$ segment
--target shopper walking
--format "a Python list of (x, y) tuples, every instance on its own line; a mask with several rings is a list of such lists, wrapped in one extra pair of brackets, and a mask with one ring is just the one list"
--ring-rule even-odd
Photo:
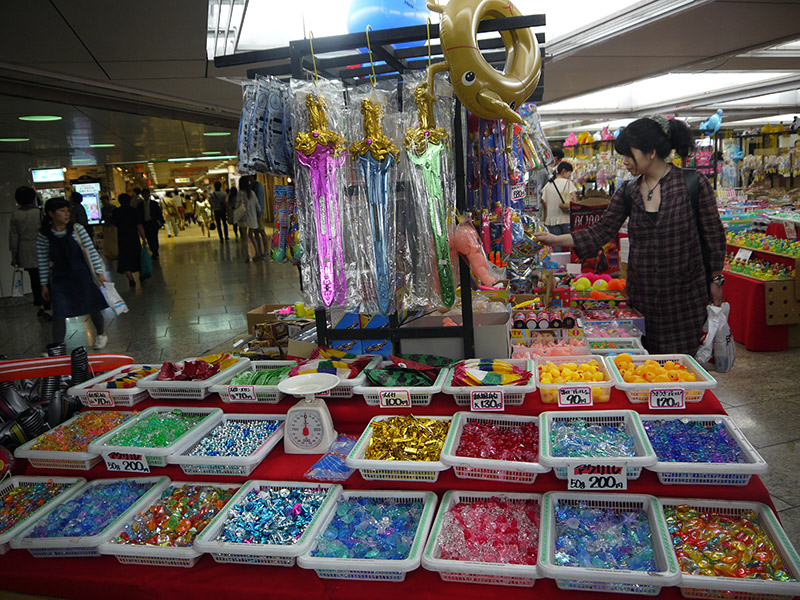
[(196, 221), (200, 226), (202, 235), (210, 238), (211, 234), (211, 230), (209, 226), (213, 221), (213, 217), (209, 201), (201, 196), (199, 197), (194, 206), (195, 210), (194, 216)]
[(93, 228), (88, 223), (88, 216), (82, 203), (83, 197), (79, 192), (72, 192), (70, 197), (71, 203), (72, 220), (76, 223), (80, 224), (87, 232), (91, 238), (93, 235)]
[(159, 259), (159, 245), (158, 232), (163, 223), (163, 215), (160, 205), (152, 198), (150, 190), (145, 187), (142, 191), (143, 202), (139, 205), (139, 215), (150, 252), (153, 259)]
[[(574, 168), (569, 162), (561, 161), (556, 168), (556, 175), (547, 182), (542, 191), (542, 201), (544, 212), (545, 224), (550, 233), (557, 235), (570, 233), (570, 203), (577, 201), (577, 188), (571, 180)], [(561, 252), (561, 247), (554, 247), (556, 251)]]
[(251, 252), (251, 244), (250, 237), (248, 233), (247, 222), (248, 216), (246, 203), (244, 194), (240, 193), (235, 186), (231, 186), (229, 193), (229, 198), (233, 204), (232, 215), (233, 222), (237, 224), (240, 234), (240, 238), (241, 248), (245, 257), (245, 262), (251, 262), (255, 252)]
[(36, 253), (36, 239), (42, 223), (41, 212), (37, 204), (36, 192), (32, 187), (22, 186), (15, 190), (15, 199), (18, 205), (17, 209), (12, 213), (9, 225), (9, 247), (11, 254), (11, 267), (23, 269), (28, 273), (33, 294), (33, 303), (38, 309), (37, 316), (52, 320), (52, 315), (50, 302), (43, 299)]
[(214, 185), (214, 191), (210, 195), (210, 200), (214, 214), (218, 234), (221, 243), (229, 239), (227, 216), (227, 195), (221, 191), (221, 182), (215, 180)]
[(718, 306), (723, 302), (722, 275), (726, 246), (724, 230), (717, 209), (714, 190), (705, 175), (697, 171), (698, 188), (696, 209), (683, 171), (665, 161), (673, 149), (684, 158), (695, 147), (691, 131), (684, 122), (659, 116), (636, 120), (623, 130), (615, 142), (615, 150), (623, 156), (623, 164), (636, 178), (617, 189), (599, 222), (589, 228), (569, 234), (536, 233), (535, 237), (544, 244), (574, 247), (579, 257), (594, 257), (600, 248), (615, 237), (629, 215), (628, 232), (630, 243), (627, 288), (630, 303), (644, 315), (647, 335), (642, 341), (650, 353), (693, 354), (697, 351), (709, 301)]
[[(117, 272), (126, 276), (129, 282), (130, 288), (136, 288), (136, 283), (132, 272), (141, 272), (141, 255), (142, 245), (146, 245), (146, 238), (139, 210), (131, 206), (132, 198), (129, 194), (122, 193), (118, 199), (120, 205), (114, 213), (113, 222), (118, 230), (118, 246), (119, 250)], [(146, 279), (140, 275), (140, 283)]]
[(264, 215), (265, 199), (265, 190), (263, 185), (254, 176), (250, 179), (251, 185), (251, 189), (256, 198), (257, 227), (255, 231), (255, 235), (259, 243), (262, 259), (266, 260), (268, 258), (267, 254), (269, 246), (268, 239), (265, 230), (265, 219)]
[(182, 195), (182, 201), (184, 209), (184, 216), (186, 224), (196, 223), (194, 215), (195, 211), (195, 201), (190, 193), (186, 193), (188, 194)]
[(43, 300), (52, 301), (53, 313), (53, 338), (56, 343), (64, 342), (66, 334), (66, 318), (88, 314), (96, 329), (94, 349), (104, 349), (108, 341), (101, 311), (108, 306), (95, 280), (106, 282), (102, 261), (84, 227), (70, 220), (70, 203), (63, 197), (49, 199), (45, 205), (45, 216), (36, 241), (37, 259)]
[(165, 220), (167, 229), (167, 237), (178, 236), (178, 219), (179, 215), (176, 203), (170, 191), (167, 191), (164, 199), (162, 202), (163, 212), (163, 216)]
[(240, 228), (233, 216), (234, 209), (236, 205), (236, 199), (237, 189), (235, 186), (231, 186), (228, 191), (228, 196), (226, 206), (226, 214), (228, 222), (231, 224), (236, 238), (240, 238)]
[(241, 221), (247, 228), (247, 235), (254, 248), (256, 258), (262, 257), (265, 252), (261, 245), (259, 236), (257, 235), (258, 223), (257, 205), (258, 201), (256, 195), (252, 190), (249, 178), (243, 177), (239, 181), (240, 186), (237, 196), (241, 197), (241, 201), (245, 209), (245, 215)]

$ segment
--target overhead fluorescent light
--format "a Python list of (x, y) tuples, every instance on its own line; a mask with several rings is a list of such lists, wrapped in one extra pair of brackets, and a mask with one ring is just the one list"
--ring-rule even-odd
[(29, 138), (16, 138), (10, 137), (8, 138), (0, 138), (0, 142), (24, 142), (29, 141)]
[(203, 135), (206, 136), (226, 136), (231, 135), (231, 132), (217, 131), (212, 131), (208, 132), (204, 132)]
[(18, 117), (19, 120), (25, 121), (36, 122), (57, 121), (62, 119), (62, 116), (48, 115), (27, 115)]
[(166, 160), (169, 162), (187, 162), (209, 160), (230, 159), (234, 159), (238, 157), (235, 155), (229, 155), (225, 156), (210, 156), (196, 157), (170, 158)]
[(222, 154), (221, 151), (203, 151), (202, 154), (205, 155), (220, 155)]
[(111, 143), (100, 143), (96, 144), (90, 144), (89, 147), (92, 148), (102, 148), (115, 147), (115, 144)]
[(207, 175), (219, 175), (226, 174), (226, 176), (229, 172), (228, 169), (223, 169), (219, 168), (221, 169), (212, 169), (207, 171)]

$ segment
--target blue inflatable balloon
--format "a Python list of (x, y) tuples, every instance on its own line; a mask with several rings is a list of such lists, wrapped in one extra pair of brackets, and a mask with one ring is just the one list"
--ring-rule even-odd
[[(375, 30), (394, 28), (425, 24), (430, 14), (426, 6), (425, 0), (352, 0), (348, 11), (347, 24), (348, 33), (364, 32), (369, 24)], [(406, 47), (420, 45), (420, 41), (411, 43), (396, 44), (395, 47)]]

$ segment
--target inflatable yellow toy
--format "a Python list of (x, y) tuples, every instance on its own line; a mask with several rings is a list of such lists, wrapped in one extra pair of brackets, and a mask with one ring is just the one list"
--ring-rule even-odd
[[(485, 119), (500, 119), (524, 125), (524, 121), (515, 110), (530, 97), (538, 82), (541, 71), (541, 55), (535, 36), (530, 28), (500, 31), (506, 51), (506, 63), (502, 72), (495, 69), (482, 57), (477, 39), (478, 26), (482, 20), (521, 16), (518, 10), (509, 0), (450, 0), (446, 6), (439, 5), (436, 0), (427, 0), (427, 9), (441, 13), (440, 38), (444, 61), (427, 67), (427, 93), (433, 97), (435, 74), (449, 69), (451, 82), (459, 99), (472, 114)], [(506, 127), (506, 148), (510, 149), (512, 128)]]

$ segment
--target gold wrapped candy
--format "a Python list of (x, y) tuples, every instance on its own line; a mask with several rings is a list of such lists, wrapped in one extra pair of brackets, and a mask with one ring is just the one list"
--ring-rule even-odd
[(375, 421), (370, 426), (374, 429), (364, 458), (368, 460), (407, 461), (430, 461), (434, 462), (439, 460), (442, 448), (450, 426), (450, 420), (436, 420), (428, 418), (420, 418), (409, 415), (393, 417), (385, 420)]

